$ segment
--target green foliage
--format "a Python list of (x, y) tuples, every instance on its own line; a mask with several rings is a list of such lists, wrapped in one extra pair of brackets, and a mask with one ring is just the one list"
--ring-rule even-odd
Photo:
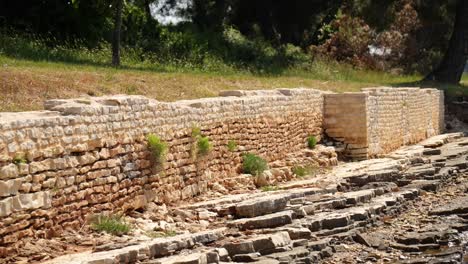
[(228, 149), (230, 152), (234, 152), (236, 150), (237, 146), (237, 145), (236, 141), (232, 140), (229, 140), (227, 145)]
[(114, 235), (118, 236), (126, 234), (130, 232), (131, 226), (127, 223), (125, 221), (122, 216), (112, 215), (108, 215), (98, 214), (100, 215), (95, 215), (91, 221), (91, 228), (96, 231), (101, 232), (105, 232)]
[(275, 191), (279, 190), (279, 187), (278, 186), (274, 186), (268, 185), (269, 186), (265, 186), (261, 187), (262, 192), (266, 192)]
[(201, 129), (199, 127), (195, 126), (193, 126), (192, 129), (191, 134), (192, 138), (196, 138), (202, 136)]
[(310, 149), (314, 149), (317, 143), (317, 140), (315, 136), (311, 135), (312, 136), (308, 136), (307, 141), (307, 147)]
[(299, 177), (303, 177), (308, 175), (313, 176), (317, 173), (318, 167), (315, 165), (309, 165), (303, 166), (297, 165), (292, 168), (293, 175), (294, 174)]
[(148, 148), (151, 152), (153, 162), (160, 164), (164, 162), (166, 157), (167, 151), (168, 148), (167, 143), (163, 142), (159, 137), (153, 134), (149, 134), (147, 137), (147, 142)]
[(243, 155), (243, 172), (249, 174), (253, 174), (251, 175), (257, 176), (264, 172), (267, 168), (268, 170), (268, 165), (266, 161), (262, 158), (254, 154), (250, 153), (247, 153)]
[(26, 164), (27, 162), (27, 160), (24, 154), (22, 153), (18, 153), (14, 156), (13, 161), (13, 163), (17, 165), (22, 164)]
[(206, 136), (199, 136), (197, 140), (197, 154), (201, 156), (207, 155), (211, 150), (212, 149), (212, 145), (210, 142), (208, 137)]

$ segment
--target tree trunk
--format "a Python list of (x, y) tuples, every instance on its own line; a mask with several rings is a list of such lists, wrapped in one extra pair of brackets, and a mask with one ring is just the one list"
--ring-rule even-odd
[(115, 5), (114, 27), (112, 42), (112, 65), (116, 66), (120, 66), (120, 43), (121, 35), (122, 17), (123, 1), (125, 0), (115, 0)]
[(456, 84), (460, 82), (468, 56), (468, 0), (458, 0), (457, 9), (453, 32), (450, 40), (448, 49), (439, 67), (427, 76), (425, 80), (437, 81), (439, 82)]

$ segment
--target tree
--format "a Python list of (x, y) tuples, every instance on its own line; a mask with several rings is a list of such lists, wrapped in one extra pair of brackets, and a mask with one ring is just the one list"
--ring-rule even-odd
[(122, 17), (123, 5), (124, 0), (115, 0), (115, 2), (114, 27), (112, 41), (112, 65), (116, 66), (120, 66), (120, 41), (121, 37)]
[(424, 79), (440, 82), (456, 84), (460, 82), (468, 56), (468, 0), (459, 0), (458, 2), (455, 21), (451, 38), (450, 39), (449, 46), (439, 66)]

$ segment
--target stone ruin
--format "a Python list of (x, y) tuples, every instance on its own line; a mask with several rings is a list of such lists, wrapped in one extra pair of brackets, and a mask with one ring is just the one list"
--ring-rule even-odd
[[(145, 207), (148, 203), (173, 204), (202, 195), (216, 188), (228, 193), (252, 186), (255, 177), (242, 175), (242, 154), (254, 153), (266, 159), (270, 166), (268, 183), (286, 182), (296, 177), (290, 168), (305, 162), (312, 162), (322, 167), (330, 167), (338, 163), (333, 144), (345, 158), (360, 160), (383, 156), (403, 146), (413, 144), (442, 133), (444, 125), (444, 92), (434, 89), (380, 87), (365, 89), (361, 92), (338, 94), (310, 89), (283, 89), (264, 91), (223, 91), (219, 97), (179, 101), (171, 103), (161, 102), (140, 96), (110, 96), (63, 100), (50, 100), (44, 103), (46, 111), (14, 113), (0, 113), (0, 255), (8, 255), (12, 246), (25, 237), (48, 238), (60, 235), (65, 230), (79, 229), (91, 214), (106, 212), (127, 212)], [(247, 205), (245, 212), (236, 206), (237, 217), (259, 217), (254, 223), (239, 219), (229, 225), (244, 230), (265, 225), (264, 214), (278, 214), (276, 221), (290, 222), (298, 213), (294, 210), (286, 211), (277, 209), (278, 203), (273, 203), (273, 209), (263, 212), (268, 205), (257, 206), (256, 202), (254, 207)], [(146, 138), (149, 133), (157, 135), (168, 144), (169, 150), (165, 161), (159, 169), (154, 168)], [(194, 142), (192, 132), (196, 127), (209, 139), (213, 148), (205, 157), (193, 158), (191, 152)], [(273, 243), (285, 243), (298, 236), (284, 230), (274, 238), (263, 238)], [(318, 145), (314, 150), (307, 150), (306, 139), (311, 135), (328, 142), (327, 146)], [(305, 195), (305, 193), (279, 197), (284, 203)], [(215, 231), (201, 236), (197, 239), (216, 240)], [(228, 149), (228, 141), (235, 141), (238, 146), (234, 151)], [(169, 256), (151, 251), (147, 256)], [(415, 191), (408, 191), (399, 195), (411, 197)], [(375, 197), (377, 192), (356, 197)], [(368, 199), (346, 197), (345, 202), (355, 199)], [(254, 248), (263, 246), (261, 241)], [(133, 263), (121, 259), (121, 263)]]

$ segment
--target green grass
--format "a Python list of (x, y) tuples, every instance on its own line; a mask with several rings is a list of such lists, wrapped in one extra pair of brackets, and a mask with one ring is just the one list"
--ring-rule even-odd
[(307, 147), (310, 149), (314, 149), (317, 143), (317, 141), (316, 137), (311, 135), (312, 136), (308, 136), (307, 139)]
[(234, 152), (236, 150), (237, 146), (237, 145), (236, 141), (232, 140), (229, 140), (227, 146), (227, 147), (230, 152)]
[(131, 231), (131, 226), (127, 223), (125, 221), (123, 217), (115, 215), (104, 215), (100, 214), (95, 216), (91, 221), (91, 228), (96, 231), (101, 232), (105, 232), (109, 234), (118, 236), (127, 234)]
[(310, 165), (302, 166), (297, 165), (292, 168), (293, 175), (294, 174), (299, 177), (310, 176), (315, 176), (315, 175), (319, 169), (318, 167), (314, 165)]

